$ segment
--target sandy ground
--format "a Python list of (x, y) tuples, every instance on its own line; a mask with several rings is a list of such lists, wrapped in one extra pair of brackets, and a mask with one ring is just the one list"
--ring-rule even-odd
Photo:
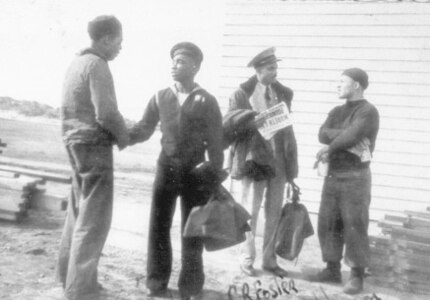
[[(0, 299), (51, 300), (63, 299), (61, 287), (54, 281), (55, 264), (64, 216), (64, 212), (30, 210), (29, 217), (19, 224), (7, 222), (0, 222)], [(145, 269), (147, 226), (148, 221), (152, 175), (118, 173), (116, 179), (115, 204), (112, 228), (107, 243), (100, 261), (99, 272), (100, 281), (104, 287), (104, 299), (149, 299), (145, 293)], [(363, 293), (354, 297), (342, 294), (342, 285), (332, 285), (309, 283), (305, 277), (322, 266), (317, 239), (314, 236), (308, 239), (297, 262), (291, 262), (280, 259), (280, 264), (290, 272), (291, 278), (277, 279), (259, 269), (259, 278), (246, 278), (239, 270), (237, 259), (238, 246), (216, 252), (204, 252), (206, 278), (204, 299), (228, 299), (228, 291), (234, 285), (238, 294), (232, 293), (231, 299), (257, 299), (256, 288), (265, 289), (294, 281), (295, 292), (291, 285), (290, 296), (283, 292), (276, 299), (369, 299), (374, 292), (382, 299), (427, 299), (416, 295), (400, 294), (388, 289), (384, 289), (368, 283)], [(171, 299), (177, 299), (177, 278), (180, 267), (179, 218), (176, 214), (172, 232), (174, 255), (174, 265), (169, 287), (172, 292)], [(245, 283), (250, 287), (249, 298), (243, 297), (241, 292)], [(62, 185), (56, 189), (67, 193), (67, 187)], [(348, 275), (345, 267), (343, 273), (344, 281)], [(256, 267), (261, 266), (261, 261), (257, 261)], [(260, 237), (256, 242), (261, 245)], [(275, 299), (273, 296), (265, 299)]]
[[(147, 232), (151, 190), (155, 160), (159, 151), (159, 137), (155, 135), (150, 142), (115, 153), (116, 170), (114, 213), (112, 227), (99, 264), (99, 280), (104, 287), (102, 299), (111, 300), (115, 299), (134, 300), (150, 299), (145, 295)], [(290, 277), (282, 280), (260, 270), (257, 278), (248, 278), (240, 272), (238, 261), (238, 247), (229, 248), (221, 251), (204, 253), (206, 279), (205, 283), (204, 300), (230, 299), (238, 300), (275, 299), (370, 299), (373, 292), (381, 299), (426, 299), (430, 297), (410, 294), (404, 294), (373, 284), (371, 278), (366, 279), (365, 291), (353, 297), (342, 294), (342, 284), (332, 285), (311, 283), (305, 278), (323, 266), (316, 235), (306, 240), (298, 261), (292, 262), (279, 259), (281, 265), (289, 271)], [(29, 217), (18, 223), (0, 221), (0, 300), (58, 300), (63, 299), (61, 287), (54, 281), (54, 272), (60, 237), (65, 216), (63, 212), (29, 210)], [(53, 163), (52, 167), (67, 171), (67, 160), (59, 136), (59, 124), (33, 122), (2, 119), (1, 138), (9, 144), (2, 155), (18, 159), (31, 159), (46, 164)], [(176, 214), (172, 230), (172, 237), (174, 252), (174, 265), (169, 287), (172, 291), (170, 299), (177, 299), (177, 279), (180, 267), (179, 214)], [(256, 289), (275, 289), (282, 284), (287, 285), (288, 294), (282, 291), (275, 298), (273, 291), (269, 297), (257, 296)], [(47, 189), (64, 195), (68, 195), (68, 185), (50, 185)], [(349, 277), (345, 266), (342, 273), (344, 281)], [(241, 292), (249, 286), (248, 296), (243, 296)], [(238, 290), (229, 299), (228, 291)], [(261, 238), (257, 238), (257, 247), (261, 248)], [(316, 224), (315, 216), (311, 216), (315, 230)], [(261, 267), (261, 260), (257, 260), (255, 267)]]

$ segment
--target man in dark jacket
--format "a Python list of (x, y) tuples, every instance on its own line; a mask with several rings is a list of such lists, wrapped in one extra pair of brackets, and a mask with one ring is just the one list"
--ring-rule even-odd
[[(256, 272), (253, 265), (256, 258), (255, 237), (259, 210), (265, 193), (265, 221), (262, 265), (263, 269), (279, 276), (287, 276), (287, 272), (278, 265), (275, 253), (275, 236), (281, 213), (284, 196), (285, 184), (294, 180), (298, 175), (297, 152), (297, 146), (292, 126), (289, 126), (278, 131), (270, 140), (266, 140), (257, 132), (251, 137), (247, 136), (239, 137), (236, 143), (231, 147), (230, 166), (231, 178), (240, 180), (242, 186), (241, 196), (242, 204), (250, 210), (252, 216), (251, 223), (252, 232), (247, 233), (247, 239), (241, 250), (241, 270), (249, 276), (255, 276)], [(284, 86), (276, 80), (278, 66), (274, 48), (269, 48), (260, 53), (249, 62), (248, 67), (254, 67), (256, 74), (247, 81), (240, 85), (239, 89), (234, 92), (230, 98), (229, 112), (240, 109), (251, 110), (261, 112), (279, 103), (284, 102), (290, 110), (293, 92), (290, 88)], [(260, 158), (258, 162), (253, 160), (256, 156)], [(260, 160), (264, 157), (265, 164)], [(255, 143), (260, 144), (255, 147)], [(265, 151), (264, 155), (261, 151)]]
[(318, 220), (318, 232), (322, 253), (323, 261), (327, 262), (327, 267), (315, 276), (314, 280), (322, 282), (341, 282), (341, 262), (344, 246), (345, 248), (345, 263), (352, 268), (350, 277), (344, 287), (344, 293), (355, 294), (363, 290), (363, 283), (364, 271), (369, 262), (369, 244), (367, 231), (369, 222), (369, 206), (371, 199), (371, 174), (369, 166), (379, 127), (379, 115), (377, 109), (362, 96), (368, 85), (368, 76), (366, 72), (358, 68), (352, 68), (344, 71), (340, 78), (338, 89), (339, 98), (346, 100), (345, 104), (336, 107), (330, 111), (326, 120), (319, 130), (319, 141), (325, 145), (317, 154), (317, 160), (329, 163), (328, 175), (325, 177)]
[(118, 110), (113, 81), (108, 62), (116, 57), (121, 49), (122, 35), (122, 24), (113, 16), (99, 16), (88, 24), (88, 32), (93, 44), (79, 53), (67, 71), (63, 89), (63, 100), (61, 110), (63, 138), (73, 171), (73, 179), (67, 214), (62, 237), (57, 272), (58, 278), (63, 285), (66, 297), (70, 300), (94, 299), (100, 289), (97, 280), (97, 265), (111, 224), (113, 199), (113, 157), (112, 148), (115, 143), (121, 150), (128, 144), (129, 136), (123, 119)]
[[(192, 208), (197, 205), (202, 204), (195, 189), (191, 172), (196, 166), (204, 161), (206, 150), (210, 162), (215, 171), (221, 171), (223, 163), (222, 130), (222, 119), (219, 107), (215, 98), (195, 82), (194, 78), (199, 70), (203, 57), (201, 50), (195, 45), (189, 42), (183, 42), (176, 45), (171, 49), (173, 85), (156, 93), (150, 100), (144, 112), (142, 119), (131, 131), (131, 143), (141, 142), (150, 138), (159, 122), (162, 135), (161, 141), (162, 149), (158, 160), (156, 177), (154, 183), (149, 230), (147, 272), (147, 286), (149, 295), (166, 295), (172, 267), (172, 250), (170, 238), (170, 230), (175, 209), (177, 196), (181, 196), (182, 226), (182, 232)], [(201, 292), (204, 282), (204, 277), (202, 257), (203, 245), (201, 238), (186, 238), (182, 237), (182, 267), (179, 277), (178, 285), (182, 299), (197, 299), (202, 296)]]

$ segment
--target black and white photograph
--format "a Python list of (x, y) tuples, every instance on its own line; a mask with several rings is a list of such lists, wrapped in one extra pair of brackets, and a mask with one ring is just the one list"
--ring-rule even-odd
[(430, 40), (430, 0), (0, 0), (0, 300), (255, 300), (430, 300)]

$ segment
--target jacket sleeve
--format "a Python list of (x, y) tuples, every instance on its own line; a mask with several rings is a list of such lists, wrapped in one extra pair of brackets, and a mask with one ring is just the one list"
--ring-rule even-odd
[(343, 130), (330, 142), (329, 147), (329, 153), (333, 153), (334, 151), (339, 150), (347, 149), (355, 145), (365, 137), (371, 136), (372, 133), (378, 129), (379, 125), (379, 115), (377, 111), (374, 107), (369, 105), (365, 107), (356, 113), (356, 115), (349, 126)]
[(151, 137), (154, 132), (157, 125), (159, 121), (159, 114), (158, 107), (156, 102), (156, 98), (157, 97), (153, 96), (148, 103), (146, 107), (143, 115), (141, 120), (130, 129), (130, 145), (136, 144), (136, 143), (145, 141)]
[(325, 121), (320, 128), (318, 136), (319, 140), (320, 143), (328, 145), (329, 144), (343, 131), (340, 129), (336, 129), (332, 128), (332, 123), (333, 117), (336, 113), (337, 108), (333, 108), (329, 113)]
[(207, 148), (208, 156), (210, 161), (217, 170), (221, 170), (223, 166), (224, 159), (223, 146), (223, 136), (222, 117), (219, 106), (216, 99), (211, 96), (208, 102), (208, 106), (206, 110), (206, 114), (207, 128), (208, 129), (206, 143), (207, 141)]
[(102, 60), (97, 60), (91, 67), (89, 71), (89, 85), (92, 103), (95, 109), (96, 120), (100, 126), (110, 132), (114, 136), (119, 148), (121, 149), (128, 145), (129, 137), (127, 129), (123, 118), (118, 109), (115, 93), (113, 79), (107, 63)]
[(242, 89), (238, 89), (230, 96), (229, 101), (229, 107), (228, 111), (231, 111), (239, 109), (250, 109), (247, 104), (247, 97), (246, 93)]

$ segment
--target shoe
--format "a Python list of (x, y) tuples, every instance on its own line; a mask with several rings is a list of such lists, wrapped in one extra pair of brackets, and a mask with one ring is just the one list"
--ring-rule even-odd
[(326, 268), (321, 271), (310, 278), (310, 281), (315, 282), (322, 282), (341, 283), (342, 279), (340, 269), (336, 269)]
[(252, 265), (245, 265), (241, 264), (240, 267), (241, 271), (246, 275), (251, 277), (255, 277), (257, 275), (256, 272), (256, 271)]
[(161, 289), (147, 289), (147, 296), (151, 297), (155, 297), (166, 298), (170, 296), (169, 290), (167, 288), (163, 288)]
[(341, 264), (338, 260), (334, 262), (327, 262), (327, 267), (315, 275), (311, 276), (310, 281), (315, 282), (322, 282), (341, 283), (342, 281), (341, 268)]
[(363, 289), (364, 268), (354, 267), (355, 268), (351, 268), (351, 271), (350, 276), (343, 289), (344, 293), (352, 295), (355, 294), (360, 293)]
[(288, 272), (280, 267), (278, 266), (271, 268), (263, 267), (263, 270), (271, 273), (277, 276), (282, 278), (284, 277), (288, 277)]
[(352, 295), (360, 293), (363, 289), (363, 278), (359, 277), (351, 277), (346, 283), (343, 289), (343, 292), (346, 294)]

